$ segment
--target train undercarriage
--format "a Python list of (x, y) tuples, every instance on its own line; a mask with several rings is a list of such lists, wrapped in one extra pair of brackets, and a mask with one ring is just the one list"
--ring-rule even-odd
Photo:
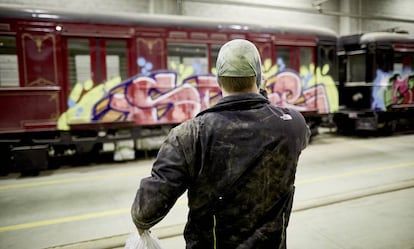
[[(0, 172), (3, 175), (14, 172), (22, 173), (22, 175), (37, 175), (39, 171), (59, 167), (63, 165), (76, 165), (88, 163), (97, 163), (107, 161), (123, 161), (134, 160), (138, 156), (147, 156), (154, 151), (157, 150), (173, 125), (135, 126), (128, 124), (123, 127), (102, 129), (102, 124), (95, 129), (91, 129), (89, 123), (89, 129), (84, 129), (80, 126), (70, 131), (44, 131), (0, 134), (0, 148), (2, 152), (0, 156), (1, 163)], [(105, 124), (109, 126), (112, 124)]]

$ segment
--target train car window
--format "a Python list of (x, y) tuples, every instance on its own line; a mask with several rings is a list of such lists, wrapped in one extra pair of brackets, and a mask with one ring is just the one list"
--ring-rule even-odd
[(277, 58), (276, 62), (279, 66), (279, 70), (282, 70), (288, 68), (295, 70), (299, 72), (301, 66), (305, 66), (307, 67), (311, 64), (315, 62), (314, 55), (313, 50), (314, 52), (314, 47), (301, 47), (297, 46), (291, 47), (278, 46), (276, 50), (276, 54)]
[(406, 64), (403, 65), (406, 65), (412, 69), (413, 71), (414, 67), (414, 52), (410, 52), (412, 53), (407, 54), (407, 59)]
[(407, 53), (395, 52), (394, 57), (393, 67), (394, 71), (402, 71), (405, 69), (413, 69), (414, 67), (414, 53)]
[(124, 80), (127, 76), (127, 45), (125, 41), (117, 41), (107, 40), (106, 43), (106, 75), (106, 79), (109, 80), (119, 76)]
[(9, 36), (0, 36), (0, 87), (19, 86), (18, 61), (16, 47), (16, 41), (15, 37)]
[(301, 47), (300, 50), (300, 66), (304, 66), (308, 67), (310, 64), (314, 63), (313, 55), (312, 50), (312, 48), (308, 47)]
[(89, 39), (68, 39), (68, 51), (69, 55), (68, 62), (69, 74), (70, 90), (78, 83), (84, 84), (88, 80), (92, 80), (91, 69), (91, 59), (89, 45)]
[(183, 73), (190, 74), (208, 74), (208, 60), (207, 45), (203, 44), (176, 43), (169, 43), (168, 46), (168, 58), (167, 56), (168, 68), (170, 70), (175, 70), (179, 73)]
[(393, 63), (393, 50), (391, 49), (376, 49), (375, 53), (376, 59), (376, 63), (377, 69), (382, 70), (380, 71), (387, 72), (392, 71)]
[(403, 61), (404, 66), (411, 68), (413, 71), (414, 67), (414, 52), (413, 52), (406, 54), (406, 59), (404, 60)]
[(214, 73), (212, 71), (213, 68), (216, 68), (216, 63), (219, 51), (222, 45), (217, 45), (213, 44), (211, 47), (211, 59), (210, 63), (211, 67), (210, 69), (210, 73)]
[(365, 82), (365, 78), (366, 66), (365, 68), (366, 62), (366, 57), (365, 53), (355, 53), (351, 54), (348, 54), (347, 65), (347, 76), (348, 82)]
[(341, 51), (342, 52), (338, 53), (338, 79), (341, 84), (345, 83), (347, 81), (346, 76), (347, 78), (347, 58), (345, 53)]
[(403, 57), (401, 53), (395, 53), (394, 56), (393, 67), (394, 71), (400, 71), (400, 73), (403, 69)]
[(287, 68), (291, 68), (290, 52), (290, 48), (288, 47), (278, 47), (276, 52), (277, 58), (276, 62), (279, 67), (279, 70), (282, 70)]

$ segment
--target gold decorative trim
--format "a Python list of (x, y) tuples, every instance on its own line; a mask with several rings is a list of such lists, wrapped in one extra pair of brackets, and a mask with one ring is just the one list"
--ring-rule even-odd
[[(23, 53), (22, 51), (23, 59), (24, 81), (24, 85), (26, 86), (41, 85), (42, 82), (45, 82), (47, 86), (48, 85), (58, 85), (57, 63), (56, 44), (56, 40), (54, 35), (52, 34), (47, 34), (43, 36), (39, 36), (33, 35), (27, 33), (23, 33), (21, 37), (22, 37), (22, 43)], [(28, 82), (27, 68), (26, 53), (26, 48), (25, 44), (26, 38), (27, 38), (35, 42), (37, 49), (37, 50), (40, 54), (42, 52), (42, 48), (44, 41), (48, 40), (49, 38), (52, 40), (53, 62), (54, 74), (54, 78), (55, 82), (50, 81), (43, 78), (39, 78), (36, 80), (32, 82)]]
[[(150, 52), (150, 54), (153, 54), (153, 49), (156, 43), (161, 43), (161, 45), (163, 44), (163, 40), (159, 38), (155, 39), (141, 38), (137, 38), (137, 40), (138, 46), (140, 42), (144, 43), (146, 45)], [(161, 49), (162, 55), (164, 52), (164, 48), (162, 45)], [(139, 47), (138, 48), (139, 50)]]
[(31, 82), (26, 86), (52, 86), (56, 85), (55, 83), (46, 79), (42, 78), (38, 78), (37, 80)]
[[(26, 123), (31, 123), (32, 126), (38, 125), (42, 125), (42, 123), (49, 122), (57, 122), (58, 119), (60, 115), (60, 104), (59, 93), (57, 92), (44, 92), (44, 89), (43, 91), (35, 92), (10, 92), (2, 93), (2, 96), (14, 96), (19, 97), (27, 95), (30, 96), (36, 95), (37, 96), (45, 97), (49, 97), (48, 102), (42, 102), (47, 105), (51, 104), (55, 104), (55, 108), (54, 112), (51, 112), (49, 118), (47, 119), (40, 119), (32, 120), (22, 119), (20, 122), (20, 128), (23, 128), (29, 125), (23, 125)], [(6, 130), (14, 129), (16, 127), (8, 127), (10, 128), (6, 128)]]

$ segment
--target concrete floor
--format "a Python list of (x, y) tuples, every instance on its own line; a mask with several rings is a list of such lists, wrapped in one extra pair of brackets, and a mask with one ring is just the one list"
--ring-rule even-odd
[[(347, 249), (351, 248), (358, 249), (414, 249), (414, 202), (412, 197), (414, 196), (414, 188), (407, 189), (369, 196), (322, 207), (292, 213), (287, 235), (287, 247), (290, 249)], [(161, 240), (161, 244), (165, 249), (172, 248), (185, 248), (185, 242), (182, 236)]]
[[(353, 138), (336, 136), (326, 133), (318, 137), (303, 153), (298, 167), (296, 184), (297, 186), (291, 222), (288, 229), (288, 249), (311, 248), (325, 249), (347, 248), (364, 249), (369, 248), (380, 249), (385, 248), (414, 249), (414, 155), (414, 135), (402, 135), (389, 137)], [(130, 206), (141, 178), (149, 175), (152, 159), (131, 162), (82, 167), (70, 167), (42, 172), (40, 176), (22, 178), (17, 175), (11, 175), (0, 178), (0, 248), (46, 248), (50, 247), (67, 248), (122, 248), (127, 237), (134, 229), (129, 213)], [(186, 197), (182, 196), (167, 217), (153, 229), (153, 233), (161, 238), (161, 242), (165, 249), (185, 248), (182, 236), (165, 238), (172, 235), (180, 235), (186, 218)]]

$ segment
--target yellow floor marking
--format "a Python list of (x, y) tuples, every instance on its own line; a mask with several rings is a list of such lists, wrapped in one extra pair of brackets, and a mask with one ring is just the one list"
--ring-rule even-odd
[(36, 187), (43, 186), (60, 184), (67, 183), (80, 182), (94, 180), (103, 179), (121, 176), (130, 176), (143, 175), (146, 173), (150, 174), (150, 169), (140, 169), (142, 170), (137, 170), (125, 172), (115, 173), (111, 173), (102, 175), (94, 176), (86, 176), (74, 178), (70, 178), (54, 180), (42, 181), (30, 182), (26, 183), (14, 184), (0, 186), (0, 190), (6, 190), (24, 188)]
[[(126, 209), (119, 209), (101, 212), (59, 218), (27, 223), (13, 225), (0, 227), (0, 232), (12, 231), (31, 228), (50, 225), (81, 220), (84, 220), (109, 216), (120, 214), (125, 214), (130, 212), (130, 208)], [(301, 185), (344, 177), (367, 174), (372, 172), (389, 170), (414, 166), (414, 162), (406, 162), (403, 163), (380, 167), (371, 168), (369, 169), (352, 171), (339, 174), (319, 177), (305, 180), (297, 181), (296, 186)], [(103, 176), (78, 178), (74, 178), (51, 181), (47, 181), (35, 183), (20, 184), (4, 186), (2, 189), (20, 188), (32, 186), (38, 186), (56, 184), (68, 182), (85, 181), (93, 179), (97, 179), (113, 177), (115, 175), (126, 175), (142, 173), (149, 170), (139, 170), (131, 172), (127, 172), (116, 174), (110, 174)], [(187, 203), (186, 198), (182, 197), (177, 200), (177, 205), (183, 205)]]
[(85, 214), (81, 215), (58, 218), (40, 221), (20, 224), (0, 227), (0, 232), (12, 231), (31, 228), (37, 227), (57, 224), (62, 223), (75, 221), (84, 220), (109, 216), (130, 212), (130, 209), (115, 209), (117, 210), (113, 210), (101, 212)]
[(366, 169), (352, 171), (339, 174), (324, 176), (309, 179), (301, 180), (297, 181), (295, 185), (297, 186), (305, 184), (324, 181), (338, 178), (352, 176), (368, 174), (369, 173), (382, 171), (395, 169), (400, 168), (410, 167), (414, 166), (414, 162), (406, 162), (404, 163), (396, 164), (387, 166), (377, 167)]

